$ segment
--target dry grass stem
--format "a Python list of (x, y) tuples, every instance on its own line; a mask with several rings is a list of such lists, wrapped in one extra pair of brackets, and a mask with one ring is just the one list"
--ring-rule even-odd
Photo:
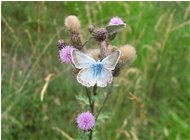
[(60, 133), (66, 138), (68, 139), (66, 140), (75, 140), (65, 132), (59, 128), (57, 127), (53, 127), (52, 129)]
[[(171, 32), (178, 30), (186, 26), (190, 25), (190, 20), (185, 22), (184, 22), (176, 26), (171, 29)], [(188, 26), (188, 28), (189, 28), (189, 27)]]
[(172, 13), (169, 18), (167, 28), (166, 26), (166, 30), (163, 42), (162, 43), (162, 49), (164, 49), (167, 41), (168, 40), (171, 29), (172, 25), (173, 17), (173, 13)]
[(42, 89), (40, 94), (41, 96), (40, 95), (41, 99), (40, 97), (41, 101), (43, 101), (45, 93), (47, 89), (49, 83), (51, 79), (55, 74), (56, 73), (51, 73), (49, 74), (48, 75), (45, 79), (46, 82), (45, 83)]

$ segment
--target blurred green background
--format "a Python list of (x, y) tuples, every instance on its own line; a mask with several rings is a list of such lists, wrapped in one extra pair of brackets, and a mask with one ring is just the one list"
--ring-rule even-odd
[[(68, 139), (55, 128), (59, 128), (70, 136), (76, 138), (78, 134), (78, 130), (75, 125), (75, 117), (81, 111), (81, 104), (77, 101), (75, 96), (79, 94), (84, 94), (84, 89), (76, 80), (71, 66), (60, 63), (56, 46), (58, 40), (62, 38), (69, 42), (69, 34), (64, 27), (64, 18), (69, 15), (76, 15), (81, 21), (83, 41), (89, 36), (87, 29), (88, 25), (91, 24), (102, 27), (108, 24), (109, 20), (114, 16), (119, 16), (126, 22), (127, 26), (126, 30), (119, 34), (115, 40), (111, 42), (112, 45), (119, 46), (126, 44), (131, 44), (136, 48), (137, 54), (137, 58), (133, 64), (122, 69), (120, 76), (116, 79), (113, 93), (104, 110), (111, 115), (98, 129), (97, 127), (99, 140), (190, 140), (190, 2), (2, 2), (1, 28), (2, 70), (1, 77), (2, 75), (2, 124), (1, 129), (2, 139), (7, 140), (51, 140)], [(45, 82), (45, 78), (52, 73), (56, 74), (51, 79), (45, 93), (45, 97), (43, 102), (40, 101), (40, 94)], [(137, 100), (130, 100), (130, 93), (136, 96)]]

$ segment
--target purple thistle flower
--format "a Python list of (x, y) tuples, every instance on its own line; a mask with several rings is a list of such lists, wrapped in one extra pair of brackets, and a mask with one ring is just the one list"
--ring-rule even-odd
[(117, 17), (114, 17), (110, 20), (109, 25), (116, 25), (125, 24), (121, 18)]
[(71, 54), (73, 49), (73, 47), (72, 46), (66, 46), (60, 50), (59, 53), (60, 59), (62, 63), (64, 63), (71, 64), (72, 62)]
[(77, 118), (76, 117), (76, 121), (78, 128), (79, 128), (85, 131), (89, 131), (90, 130), (94, 127), (95, 123), (95, 118), (92, 113), (88, 112), (84, 112), (80, 114), (79, 114)]

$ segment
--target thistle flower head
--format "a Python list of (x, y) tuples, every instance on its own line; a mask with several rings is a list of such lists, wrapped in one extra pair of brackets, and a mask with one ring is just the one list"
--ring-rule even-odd
[(72, 62), (71, 54), (73, 49), (73, 47), (71, 46), (66, 46), (59, 51), (59, 56), (62, 63), (64, 63), (71, 64)]
[(95, 118), (92, 113), (88, 112), (84, 112), (80, 114), (79, 114), (77, 118), (76, 117), (76, 121), (78, 128), (79, 128), (85, 131), (93, 130), (91, 129), (94, 127), (95, 123)]
[(73, 15), (69, 15), (71, 16), (66, 17), (65, 21), (65, 25), (66, 27), (69, 31), (79, 33), (80, 27), (80, 23), (79, 19), (75, 16)]
[(109, 25), (116, 25), (125, 24), (121, 18), (117, 17), (114, 17), (110, 20)]
[(119, 62), (120, 63), (125, 64), (123, 63), (128, 63), (128, 64), (133, 62), (136, 57), (136, 51), (134, 47), (130, 45), (126, 44), (128, 45), (121, 46), (119, 49), (121, 52), (121, 56)]

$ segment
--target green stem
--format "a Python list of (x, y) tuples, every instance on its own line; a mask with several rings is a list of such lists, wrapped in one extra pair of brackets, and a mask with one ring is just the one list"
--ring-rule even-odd
[(112, 93), (112, 91), (113, 83), (112, 83), (110, 88), (108, 90), (106, 94), (106, 96), (104, 100), (102, 105), (99, 110), (96, 117), (96, 122), (98, 118), (106, 103), (109, 97)]
[[(93, 100), (95, 99), (91, 100), (91, 105), (90, 103), (91, 109), (92, 114), (94, 114), (94, 107), (95, 101)], [(95, 86), (93, 88), (93, 96), (96, 96), (97, 87), (96, 83)], [(92, 140), (93, 128), (90, 132), (89, 136), (89, 140)]]
[[(90, 108), (91, 108), (92, 100), (91, 99), (91, 95), (88, 88), (86, 86), (85, 88), (87, 97), (88, 97)], [(91, 111), (92, 111), (93, 110), (91, 110)]]
[[(97, 87), (96, 83), (95, 86), (93, 88), (93, 97), (97, 96), (96, 95)], [(94, 114), (94, 106), (95, 102), (93, 98), (92, 103), (92, 114)]]

